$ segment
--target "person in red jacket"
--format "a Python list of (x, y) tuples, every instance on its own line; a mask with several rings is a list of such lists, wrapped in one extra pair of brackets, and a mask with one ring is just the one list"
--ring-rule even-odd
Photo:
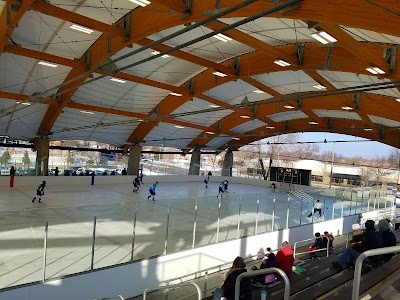
[(281, 250), (277, 253), (276, 257), (277, 267), (286, 273), (287, 276), (290, 277), (292, 273), (292, 269), (294, 262), (294, 256), (293, 251), (291, 247), (287, 241), (285, 241), (282, 245), (282, 246)]

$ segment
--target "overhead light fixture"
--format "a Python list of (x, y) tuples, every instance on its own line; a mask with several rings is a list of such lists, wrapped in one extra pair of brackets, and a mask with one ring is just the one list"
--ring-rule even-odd
[(264, 94), (265, 92), (261, 90), (256, 90), (252, 92), (255, 92), (253, 93)]
[(38, 64), (50, 67), (53, 67), (54, 68), (59, 66), (56, 64), (51, 63), (42, 61), (41, 60)]
[(241, 115), (240, 118), (247, 119), (249, 119), (251, 117), (246, 115)]
[(369, 128), (365, 128), (364, 131), (372, 131), (374, 129)]
[(275, 60), (274, 63), (280, 66), (285, 67), (290, 66), (291, 64), (281, 59), (277, 59), (279, 60)]
[(221, 107), (218, 105), (213, 104), (209, 105), (211, 108), (217, 108)]
[(147, 0), (128, 0), (140, 6), (144, 7), (150, 4), (151, 2)]
[(275, 127), (273, 126), (266, 126), (267, 129), (275, 129)]
[(290, 109), (294, 109), (295, 107), (296, 106), (289, 105), (285, 105), (284, 108)]
[(353, 108), (349, 106), (344, 106), (340, 108), (344, 109), (342, 110), (348, 110), (346, 111), (350, 110), (353, 110)]
[(81, 113), (88, 114), (94, 114), (94, 112), (88, 111), (80, 111)]
[(210, 131), (206, 131), (207, 134), (214, 135), (215, 133)]
[(184, 129), (185, 127), (178, 125), (175, 126), (175, 127), (180, 129)]
[(240, 138), (234, 137), (231, 139), (236, 140), (240, 140)]
[[(162, 52), (156, 51), (152, 51), (151, 54), (153, 55), (157, 55), (161, 53)], [(164, 58), (168, 58), (171, 57), (167, 54), (165, 54), (160, 57)]]
[(29, 106), (32, 104), (28, 102), (22, 102), (21, 104), (24, 105)]
[(385, 74), (385, 71), (384, 71), (377, 67), (370, 67), (366, 68), (366, 70), (373, 74)]
[(143, 122), (143, 120), (141, 119), (136, 120), (139, 122)]
[(314, 121), (310, 121), (309, 124), (312, 125), (318, 125), (319, 123)]
[(18, 101), (17, 100), (16, 104), (20, 104), (22, 102)]
[(228, 42), (233, 40), (233, 39), (227, 36), (220, 33), (215, 35), (214, 36), (214, 37), (224, 42)]
[(124, 83), (127, 81), (117, 78), (114, 77), (110, 78), (110, 80), (116, 82), (120, 83)]
[(399, 102), (400, 102), (400, 98), (397, 98), (396, 101)]
[(328, 88), (320, 84), (316, 85), (313, 86), (313, 87), (320, 90), (326, 89)]
[(80, 25), (74, 24), (73, 24), (69, 27), (72, 29), (85, 33), (90, 34), (94, 32), (95, 31), (91, 29)]
[(320, 32), (311, 34), (311, 38), (312, 37), (318, 41), (323, 44), (333, 43), (337, 41), (336, 39), (327, 33), (323, 31)]
[(172, 92), (170, 92), (169, 95), (176, 96), (181, 96), (183, 95), (178, 93)]
[(216, 71), (212, 73), (215, 75), (221, 77), (225, 77), (228, 75), (221, 72)]

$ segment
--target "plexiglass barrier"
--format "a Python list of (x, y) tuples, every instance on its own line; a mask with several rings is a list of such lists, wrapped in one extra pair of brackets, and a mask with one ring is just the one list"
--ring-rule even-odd
[[(300, 191), (239, 194), (233, 193), (221, 196), (163, 199), (163, 203), (154, 203), (150, 201), (142, 201), (135, 203), (126, 203), (40, 209), (27, 209), (0, 213), (0, 222), (2, 230), (0, 234), (2, 264), (0, 266), (0, 289), (13, 286), (50, 279), (130, 262), (151, 257), (168, 254), (202, 246), (287, 228), (348, 216), (379, 209), (380, 216), (384, 216), (394, 205), (394, 198), (388, 199), (376, 193), (363, 194), (357, 190), (346, 193), (329, 191), (326, 196), (320, 193), (310, 194)], [(318, 198), (323, 205), (320, 216), (318, 212), (311, 213)]]

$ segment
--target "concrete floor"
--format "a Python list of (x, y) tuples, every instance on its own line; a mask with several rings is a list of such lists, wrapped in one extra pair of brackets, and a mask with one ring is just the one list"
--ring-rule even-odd
[[(41, 280), (43, 276), (43, 266), (44, 224), (48, 222), (48, 242), (47, 247), (46, 278), (54, 278), (83, 271), (90, 270), (93, 235), (93, 218), (97, 217), (94, 263), (94, 269), (130, 261), (131, 256), (134, 216), (136, 216), (133, 258), (135, 260), (162, 254), (166, 249), (167, 253), (188, 249), (193, 246), (193, 228), (196, 214), (195, 210), (196, 198), (198, 207), (194, 245), (198, 246), (254, 234), (281, 228), (285, 228), (287, 221), (290, 227), (311, 222), (311, 218), (307, 218), (313, 204), (311, 199), (303, 201), (299, 198), (291, 195), (288, 203), (288, 193), (283, 191), (274, 193), (263, 187), (238, 184), (229, 184), (229, 193), (221, 198), (219, 210), (218, 183), (210, 182), (208, 190), (202, 182), (186, 182), (179, 185), (172, 183), (160, 183), (157, 188), (156, 202), (147, 201), (149, 184), (142, 185), (138, 193), (132, 193), (132, 186), (127, 184), (84, 186), (47, 186), (42, 204), (31, 203), (36, 188), (19, 187), (3, 189), (0, 201), (0, 288)], [(333, 198), (318, 196), (329, 207), (322, 219), (328, 219), (332, 217)], [(341, 205), (335, 205), (335, 216), (341, 216)], [(343, 204), (344, 214), (349, 211), (349, 201)], [(168, 237), (166, 242), (168, 208), (169, 210)], [(217, 235), (218, 220), (220, 229)]]

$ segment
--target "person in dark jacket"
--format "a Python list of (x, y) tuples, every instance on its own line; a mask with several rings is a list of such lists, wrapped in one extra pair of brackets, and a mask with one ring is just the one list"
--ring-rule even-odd
[[(318, 232), (315, 233), (315, 238), (316, 238), (313, 244), (309, 247), (309, 251), (313, 251), (321, 249), (326, 248), (325, 243), (326, 245), (326, 239), (321, 237), (321, 234)], [(309, 254), (311, 258), (317, 257), (319, 253), (323, 252), (322, 251), (320, 252), (310, 252)]]
[(352, 248), (347, 248), (342, 254), (337, 261), (332, 262), (333, 266), (339, 270), (343, 269), (347, 265), (352, 265), (354, 262), (362, 252), (373, 249), (382, 248), (383, 246), (383, 241), (381, 235), (376, 231), (374, 226), (375, 222), (372, 220), (367, 220), (365, 223), (365, 230), (363, 234), (362, 242), (359, 246), (355, 246)]
[[(235, 300), (235, 286), (237, 277), (241, 274), (247, 272), (246, 268), (246, 263), (242, 257), (238, 256), (235, 259), (230, 269), (226, 275), (226, 278), (221, 288), (217, 288), (214, 292), (214, 299), (220, 300), (223, 296), (228, 300)], [(239, 299), (244, 300), (251, 300), (251, 281), (249, 277), (244, 277), (240, 282), (240, 295)]]
[[(378, 224), (378, 228), (382, 238), (383, 242), (383, 247), (387, 247), (396, 246), (396, 238), (392, 231), (390, 230), (390, 226), (388, 220), (384, 219), (381, 219)], [(388, 254), (382, 255), (382, 259), (385, 263), (386, 262), (390, 260), (394, 254), (392, 253)]]
[[(268, 268), (277, 267), (276, 257), (274, 253), (272, 251), (271, 253), (271, 248), (267, 247), (266, 250), (264, 257), (262, 261), (259, 269), (264, 269)], [(255, 280), (260, 284), (265, 285), (265, 284), (269, 284), (274, 282), (278, 279), (275, 273), (268, 273), (270, 274), (261, 275), (257, 276)], [(258, 268), (254, 266), (251, 270), (258, 270)]]

